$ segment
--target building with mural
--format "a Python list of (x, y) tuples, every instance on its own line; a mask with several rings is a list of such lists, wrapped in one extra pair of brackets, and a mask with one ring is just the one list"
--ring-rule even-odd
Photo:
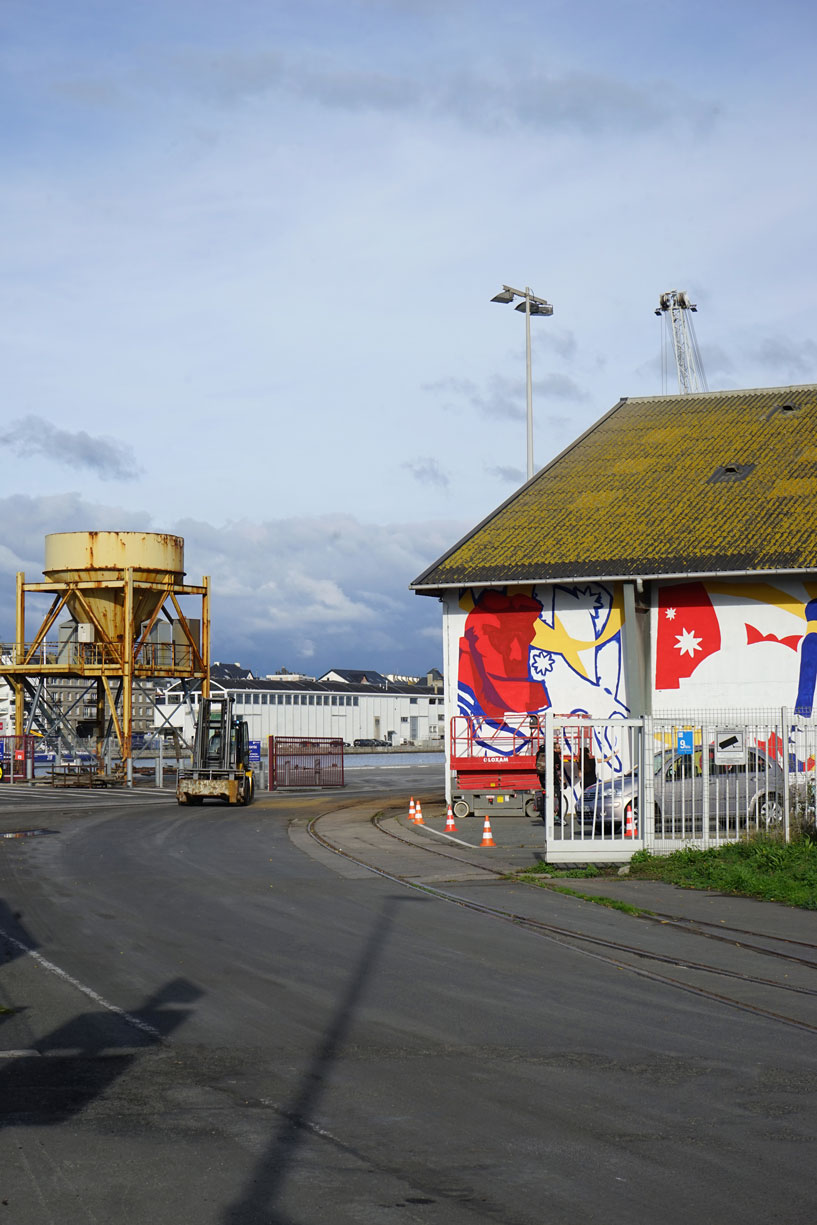
[(523, 735), (526, 722), (545, 713), (610, 720), (647, 715), (741, 720), (758, 711), (786, 711), (804, 720), (814, 716), (817, 670), (817, 385), (624, 399), (418, 577), (412, 589), (442, 599), (446, 716), (476, 716), (512, 737)]

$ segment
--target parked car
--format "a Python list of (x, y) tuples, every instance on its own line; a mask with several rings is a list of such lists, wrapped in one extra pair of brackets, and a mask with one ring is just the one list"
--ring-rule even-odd
[[(708, 765), (708, 802), (710, 833), (736, 830), (750, 826), (764, 828), (780, 824), (783, 819), (783, 771), (776, 761), (757, 749), (748, 749), (744, 763), (717, 764), (710, 746)], [(692, 754), (658, 752), (653, 758), (655, 831), (658, 836), (700, 836), (703, 828), (703, 782), (702, 753), (699, 748)], [(639, 779), (637, 770), (611, 780), (600, 780), (582, 793), (575, 824), (584, 836), (617, 836), (626, 832), (629, 817), (638, 826)]]

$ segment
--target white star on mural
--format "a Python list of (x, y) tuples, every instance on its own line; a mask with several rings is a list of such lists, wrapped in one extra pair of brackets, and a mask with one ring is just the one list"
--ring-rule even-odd
[(669, 620), (674, 620), (676, 615), (676, 608), (668, 608), (664, 611), (666, 611), (666, 618)]
[(695, 651), (701, 649), (701, 639), (697, 637), (691, 632), (684, 628), (681, 634), (676, 637), (676, 648), (680, 651), (681, 655), (686, 654), (694, 658)]

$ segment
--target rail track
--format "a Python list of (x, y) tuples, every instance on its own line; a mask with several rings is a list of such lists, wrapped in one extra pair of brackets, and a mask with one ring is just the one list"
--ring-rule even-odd
[[(392, 882), (465, 909), (524, 929), (539, 937), (646, 979), (791, 1027), (817, 1034), (817, 1024), (716, 991), (622, 959), (628, 957), (729, 980), (778, 992), (782, 999), (792, 995), (817, 998), (817, 978), (814, 987), (803, 986), (661, 952), (552, 923), (466, 898), (435, 885), (410, 880), (351, 853), (325, 837), (316, 828), (324, 813), (309, 820), (307, 828), (308, 835), (326, 849)], [(635, 918), (729, 946), (753, 955), (767, 957), (773, 962), (794, 963), (817, 973), (817, 944), (736, 927), (717, 926), (701, 920), (691, 920), (677, 915), (642, 912)], [(487, 878), (500, 879), (506, 873), (435, 847), (426, 847), (383, 827), (381, 813), (370, 819), (381, 833), (413, 848), (426, 850), (431, 855), (483, 870)], [(791, 952), (784, 947), (767, 947), (758, 940), (766, 941), (768, 945), (797, 947), (802, 953)], [(807, 949), (814, 957), (805, 956)]]

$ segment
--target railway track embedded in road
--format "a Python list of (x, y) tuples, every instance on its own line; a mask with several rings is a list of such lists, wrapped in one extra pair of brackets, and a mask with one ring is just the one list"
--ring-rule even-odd
[[(648, 979), (748, 1013), (816, 1034), (816, 1024), (721, 993), (621, 959), (625, 955), (703, 974), (711, 974), (790, 995), (817, 997), (817, 987), (800, 986), (663, 953), (555, 924), (465, 898), (433, 885), (409, 879), (364, 860), (325, 838), (315, 827), (325, 814), (319, 814), (307, 823), (307, 832), (318, 844), (357, 865), (395, 883), (488, 917), (515, 925), (551, 942)], [(722, 930), (708, 931), (706, 921), (684, 919), (677, 916), (644, 913), (640, 918), (705, 938), (727, 943), (731, 947), (779, 961), (793, 962), (817, 972), (817, 945), (739, 928), (724, 929), (742, 935), (777, 943), (791, 944), (814, 951), (815, 961), (781, 950), (731, 938)], [(415, 849), (425, 850), (431, 855), (482, 869), (495, 879), (506, 877), (506, 873), (435, 847), (427, 847), (384, 828), (377, 813), (370, 821), (384, 834)]]

